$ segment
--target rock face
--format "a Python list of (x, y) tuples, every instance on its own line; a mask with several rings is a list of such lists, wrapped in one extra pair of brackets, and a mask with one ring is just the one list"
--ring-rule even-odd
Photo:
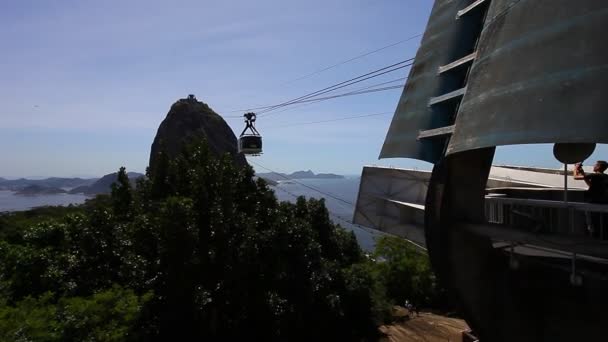
[(228, 153), (233, 156), (236, 164), (240, 166), (248, 165), (244, 155), (238, 152), (237, 147), (237, 140), (235, 134), (221, 116), (216, 113), (206, 104), (197, 100), (192, 94), (186, 99), (181, 99), (174, 103), (166, 117), (159, 126), (157, 133), (152, 145), (149, 164), (152, 172), (159, 154), (163, 150), (167, 152), (170, 158), (177, 156), (181, 151), (184, 145), (193, 139), (202, 137), (207, 140), (210, 150), (217, 155)]

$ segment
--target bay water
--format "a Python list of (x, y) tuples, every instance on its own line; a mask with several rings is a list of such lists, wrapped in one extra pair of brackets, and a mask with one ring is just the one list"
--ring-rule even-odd
[[(373, 249), (375, 237), (380, 234), (351, 223), (358, 192), (359, 182), (359, 177), (347, 177), (342, 179), (303, 179), (281, 182), (277, 185), (271, 187), (279, 200), (284, 201), (295, 202), (297, 196), (304, 196), (308, 198), (324, 198), (332, 220), (346, 229), (354, 232), (361, 247), (366, 250)], [(76, 194), (59, 194), (28, 196), (17, 195), (11, 191), (0, 191), (0, 212), (11, 211), (21, 211), (42, 206), (65, 206), (71, 204), (83, 204), (88, 196)]]

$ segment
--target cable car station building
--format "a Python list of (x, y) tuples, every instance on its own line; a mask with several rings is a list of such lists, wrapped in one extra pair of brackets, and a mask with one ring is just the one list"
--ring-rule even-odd
[[(560, 161), (570, 164), (583, 161), (593, 150), (596, 143), (608, 143), (608, 44), (605, 36), (608, 31), (608, 0), (436, 0), (421, 43), (380, 154), (380, 158), (410, 158), (434, 163), (432, 172), (364, 167), (354, 219), (356, 223), (406, 237), (427, 250), (438, 277), (458, 304), (467, 321), (482, 341), (606, 341), (605, 314), (608, 304), (608, 205), (585, 203), (585, 183), (572, 179), (571, 166), (564, 171), (492, 165), (496, 146), (520, 144), (552, 143)], [(596, 228), (591, 234), (585, 227), (590, 220)], [(570, 182), (564, 191), (564, 180)]]

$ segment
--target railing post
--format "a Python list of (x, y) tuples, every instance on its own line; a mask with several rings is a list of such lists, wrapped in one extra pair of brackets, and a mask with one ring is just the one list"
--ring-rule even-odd
[(569, 164), (564, 164), (564, 201), (567, 205), (568, 201), (568, 172), (567, 165)]
[(510, 245), (509, 251), (510, 249), (509, 258), (509, 265), (512, 270), (517, 270), (519, 267), (519, 262), (516, 256), (515, 257), (515, 253), (514, 249), (515, 245), (516, 244), (512, 243)]
[(575, 227), (574, 220), (575, 212), (574, 208), (570, 207), (566, 210), (568, 210), (568, 216), (570, 228), (570, 231), (573, 235), (575, 232)]
[(577, 254), (573, 252), (572, 257), (571, 272), (570, 279), (571, 285), (576, 286), (581, 286), (582, 284), (582, 276), (576, 274), (576, 262)]
[[(570, 233), (573, 234), (574, 232), (574, 225), (572, 221), (573, 215), (571, 212), (570, 208), (568, 208), (568, 172), (567, 165), (569, 164), (564, 163), (564, 201), (566, 209), (566, 220), (565, 220), (570, 227)], [(568, 229), (565, 230), (568, 231)]]
[(599, 227), (600, 231), (600, 240), (604, 240), (604, 213), (599, 212), (600, 219), (600, 223)]

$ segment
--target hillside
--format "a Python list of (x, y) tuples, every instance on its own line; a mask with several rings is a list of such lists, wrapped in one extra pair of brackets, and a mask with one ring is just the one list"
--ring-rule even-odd
[(72, 188), (89, 185), (95, 182), (96, 179), (68, 178), (52, 177), (51, 178), (41, 179), (27, 179), (23, 178), (11, 180), (0, 178), (0, 190), (18, 191), (30, 186), (34, 186), (56, 188)]
[(343, 179), (345, 176), (329, 173), (323, 173), (315, 174), (313, 171), (309, 170), (307, 171), (297, 171), (290, 174), (280, 173), (273, 173), (275, 172), (267, 173), (257, 173), (258, 176), (262, 178), (277, 181), (283, 181), (289, 179)]
[(43, 195), (55, 194), (66, 193), (66, 191), (60, 188), (54, 187), (49, 187), (38, 185), (29, 185), (20, 190), (16, 192), (16, 195), (28, 196)]
[[(77, 187), (69, 191), (70, 194), (83, 194), (88, 195), (107, 194), (111, 192), (111, 185), (116, 182), (118, 173), (112, 173), (104, 176), (90, 185)], [(137, 179), (144, 176), (143, 174), (134, 172), (130, 172), (126, 175), (128, 175), (130, 182), (134, 185)]]

